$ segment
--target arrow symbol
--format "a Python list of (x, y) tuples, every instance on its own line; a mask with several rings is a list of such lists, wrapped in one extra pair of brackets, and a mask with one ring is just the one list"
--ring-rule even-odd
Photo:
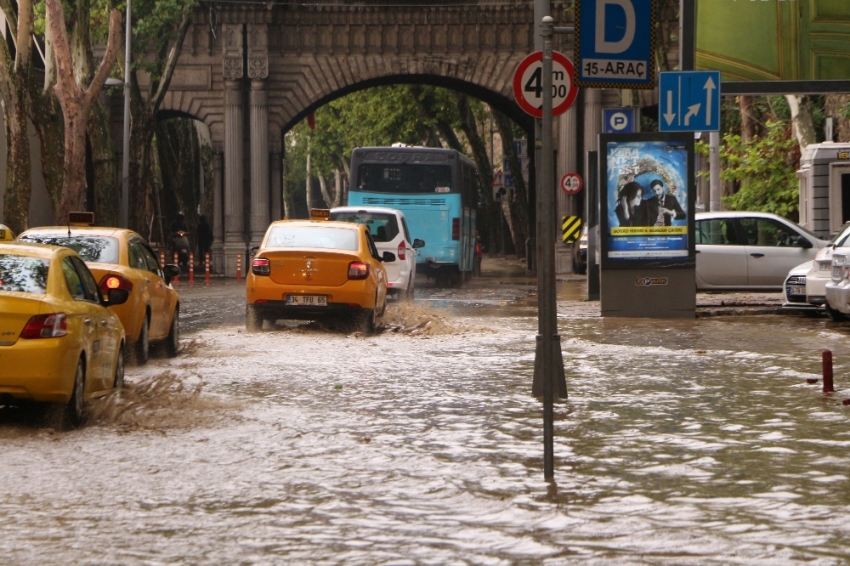
[(684, 119), (684, 123), (685, 127), (690, 126), (690, 117), (698, 115), (702, 103), (698, 103), (688, 107), (688, 112)]
[(711, 125), (710, 123), (712, 120), (712, 94), (716, 86), (711, 76), (709, 76), (704, 86), (704, 90), (706, 90), (706, 119), (705, 121), (706, 125)]
[(668, 126), (671, 125), (676, 116), (673, 112), (673, 91), (667, 91), (667, 112), (663, 115), (666, 121)]

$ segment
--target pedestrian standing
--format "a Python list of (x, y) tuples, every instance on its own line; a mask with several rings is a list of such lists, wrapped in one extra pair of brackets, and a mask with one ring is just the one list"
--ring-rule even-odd
[(197, 231), (199, 254), (199, 258), (201, 262), (205, 262), (206, 253), (210, 252), (213, 236), (211, 228), (207, 222), (205, 215), (200, 215)]

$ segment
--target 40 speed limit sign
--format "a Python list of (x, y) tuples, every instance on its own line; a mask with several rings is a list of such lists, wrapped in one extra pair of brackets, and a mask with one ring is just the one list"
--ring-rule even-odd
[[(527, 56), (519, 65), (514, 75), (513, 90), (516, 101), (525, 112), (537, 118), (542, 118), (543, 87), (542, 72), (542, 65), (543, 54), (541, 50)], [(577, 89), (573, 81), (574, 69), (572, 62), (560, 52), (552, 51), (552, 115), (557, 116), (566, 111), (573, 103), (577, 94)]]

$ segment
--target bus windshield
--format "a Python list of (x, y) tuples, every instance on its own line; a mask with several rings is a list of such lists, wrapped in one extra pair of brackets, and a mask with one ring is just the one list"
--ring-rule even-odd
[(356, 191), (401, 194), (443, 193), (458, 192), (452, 187), (451, 176), (451, 169), (449, 165), (436, 165), (393, 163), (371, 163), (360, 164), (357, 173)]

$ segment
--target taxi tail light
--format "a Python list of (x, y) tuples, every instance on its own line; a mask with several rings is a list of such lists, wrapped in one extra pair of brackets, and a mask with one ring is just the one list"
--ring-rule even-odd
[(397, 250), (397, 259), (401, 260), (405, 260), (406, 258), (406, 241), (402, 240), (399, 244)]
[(353, 280), (366, 279), (369, 273), (369, 265), (366, 263), (358, 261), (349, 263), (348, 274), (348, 278)]
[(452, 240), (460, 240), (460, 218), (452, 218)]
[(106, 297), (111, 289), (122, 289), (132, 293), (133, 287), (133, 283), (123, 276), (115, 274), (106, 274), (101, 280), (99, 284), (99, 288), (102, 294)]
[(21, 333), (20, 337), (28, 339), (47, 338), (59, 337), (67, 335), (67, 319), (65, 313), (52, 313), (50, 314), (38, 315), (31, 317)]
[(266, 258), (255, 258), (252, 262), (252, 273), (256, 275), (270, 275), (270, 261)]

